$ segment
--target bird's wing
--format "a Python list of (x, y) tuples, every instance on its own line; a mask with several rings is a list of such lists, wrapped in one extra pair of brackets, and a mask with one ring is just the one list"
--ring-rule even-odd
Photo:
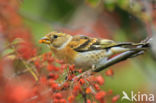
[(70, 47), (74, 49), (74, 50), (78, 52), (89, 51), (90, 50), (90, 46), (94, 44), (94, 42), (95, 44), (97, 40), (95, 39), (97, 38), (92, 38), (82, 35), (75, 35), (77, 36), (73, 36), (73, 38), (69, 45)]
[(75, 35), (77, 36), (73, 36), (73, 38), (69, 45), (69, 46), (75, 50), (75, 51), (79, 52), (83, 52), (87, 51), (96, 50), (104, 49), (116, 46), (121, 45), (121, 43), (117, 43), (111, 40), (103, 39), (92, 38), (87, 36), (81, 35)]

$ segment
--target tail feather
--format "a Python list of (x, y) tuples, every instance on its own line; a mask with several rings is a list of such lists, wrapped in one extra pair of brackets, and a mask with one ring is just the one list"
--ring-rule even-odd
[(117, 44), (117, 45), (107, 48), (113, 53), (111, 54), (116, 54), (128, 51), (134, 51), (138, 52), (130, 57), (134, 57), (144, 53), (145, 49), (146, 51), (148, 47), (149, 49), (150, 45), (149, 39), (147, 40), (145, 40), (139, 43), (126, 42), (118, 43)]
[(151, 45), (151, 43), (150, 43), (152, 39), (151, 38), (147, 38), (145, 39), (139, 43), (127, 42), (123, 42), (118, 44), (118, 46), (121, 46), (127, 48), (137, 48), (139, 46), (141, 48), (149, 48)]

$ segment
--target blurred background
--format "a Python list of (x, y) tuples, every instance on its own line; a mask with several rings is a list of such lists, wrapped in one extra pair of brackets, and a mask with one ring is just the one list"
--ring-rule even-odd
[[(151, 0), (92, 0), (22, 0), (20, 4), (20, 13), (24, 20), (25, 25), (30, 28), (33, 34), (33, 38), (35, 43), (41, 51), (41, 53), (49, 51), (49, 49), (43, 45), (39, 44), (38, 41), (40, 38), (49, 32), (53, 31), (57, 31), (69, 33), (74, 35), (79, 34), (87, 35), (95, 37), (106, 38), (111, 39), (117, 41), (124, 41), (139, 42), (147, 37), (151, 37), (153, 30), (151, 29), (156, 23), (154, 20), (154, 16), (156, 16), (156, 2)], [(110, 77), (106, 75), (106, 71), (100, 72), (104, 76), (106, 83), (102, 86), (106, 90), (113, 90), (116, 94), (120, 94), (122, 97), (122, 91), (126, 91), (130, 96), (130, 91), (135, 91), (136, 93), (140, 92), (145, 93), (156, 93), (156, 87), (155, 89), (156, 83), (156, 68), (155, 59), (154, 55), (150, 49), (142, 55), (125, 61), (111, 67), (110, 68), (114, 71), (114, 75)], [(124, 103), (128, 103), (128, 101), (124, 101)]]
[[(28, 28), (33, 34), (31, 38), (39, 50), (37, 51), (41, 54), (49, 51), (49, 49), (44, 45), (38, 43), (38, 40), (46, 34), (52, 31), (56, 31), (68, 33), (74, 35), (81, 34), (99, 38), (106, 38), (111, 39), (117, 41), (121, 41), (139, 42), (143, 40), (147, 37), (154, 37), (156, 24), (156, 0), (20, 0), (19, 4), (19, 11), (18, 11), (23, 20), (24, 18), (24, 26)], [(153, 46), (151, 50), (147, 50), (144, 54), (134, 58), (129, 59), (125, 61), (112, 66), (108, 69), (114, 70), (111, 76), (108, 77), (107, 70), (102, 71), (101, 73), (105, 80), (105, 83), (102, 88), (107, 91), (112, 90), (115, 94), (119, 94), (122, 98), (122, 91), (126, 91), (130, 95), (131, 91), (145, 93), (149, 93), (156, 94), (156, 62), (155, 47)], [(125, 100), (124, 103), (130, 103)], [(117, 103), (121, 103), (120, 99)], [(152, 45), (155, 45), (154, 41)]]

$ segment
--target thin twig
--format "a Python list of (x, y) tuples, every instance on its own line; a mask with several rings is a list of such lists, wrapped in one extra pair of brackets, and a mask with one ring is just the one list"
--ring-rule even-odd
[(81, 93), (84, 100), (84, 103), (87, 103), (87, 96), (86, 92), (81, 91), (83, 92)]

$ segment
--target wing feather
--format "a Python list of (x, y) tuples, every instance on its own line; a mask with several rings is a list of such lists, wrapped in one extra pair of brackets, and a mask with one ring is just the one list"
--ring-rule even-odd
[(95, 50), (108, 49), (112, 47), (121, 46), (125, 46), (132, 45), (134, 44), (130, 42), (118, 43), (111, 40), (106, 39), (102, 39), (92, 38), (87, 36), (81, 35), (75, 35), (77, 36), (73, 36), (73, 37), (72, 41), (71, 41), (69, 46), (75, 50), (75, 51), (80, 52), (90, 51)]

